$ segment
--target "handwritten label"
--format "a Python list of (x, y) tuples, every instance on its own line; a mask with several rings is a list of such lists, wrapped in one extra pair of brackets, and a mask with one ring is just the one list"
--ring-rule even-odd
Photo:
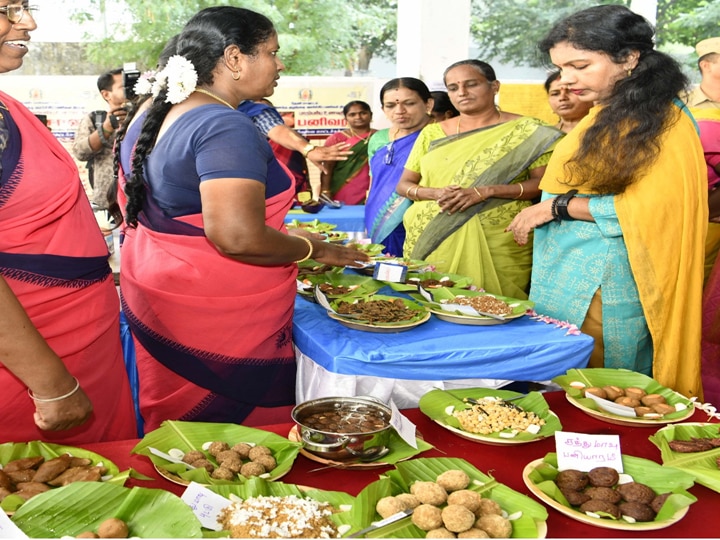
[(391, 400), (390, 405), (392, 414), (390, 422), (392, 426), (406, 443), (417, 450), (418, 447), (416, 437), (416, 426), (408, 418), (403, 415)]
[(28, 536), (18, 527), (11, 520), (9, 516), (5, 512), (0, 510), (0, 538), (28, 538)]
[(407, 275), (407, 266), (393, 263), (378, 262), (375, 266), (373, 278), (377, 280), (389, 282), (404, 283)]
[(622, 473), (623, 469), (619, 435), (592, 435), (588, 434), (557, 431), (555, 435), (556, 451), (559, 470), (575, 469), (586, 472), (596, 467), (604, 466), (612, 468)]
[(218, 521), (218, 517), (221, 511), (231, 504), (231, 501), (209, 490), (200, 484), (191, 482), (182, 494), (181, 498), (192, 510), (201, 523), (203, 527), (216, 531), (223, 530)]

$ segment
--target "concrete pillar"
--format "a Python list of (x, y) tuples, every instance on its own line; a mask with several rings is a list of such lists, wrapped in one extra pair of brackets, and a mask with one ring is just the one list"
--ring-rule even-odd
[(646, 18), (652, 25), (656, 25), (657, 15), (657, 0), (631, 0), (630, 5), (630, 9), (636, 13)]
[(442, 89), (442, 75), (445, 68), (454, 62), (468, 58), (470, 45), (470, 26), (471, 0), (399, 0), (397, 13), (398, 19), (397, 42), (397, 76), (417, 77), (434, 89)]

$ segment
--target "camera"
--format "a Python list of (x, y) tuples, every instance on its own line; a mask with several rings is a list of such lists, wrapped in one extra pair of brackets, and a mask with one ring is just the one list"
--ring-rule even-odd
[(133, 62), (124, 64), (122, 74), (123, 85), (126, 99), (129, 100), (136, 98), (135, 86), (141, 74), (141, 73), (136, 67), (136, 63)]

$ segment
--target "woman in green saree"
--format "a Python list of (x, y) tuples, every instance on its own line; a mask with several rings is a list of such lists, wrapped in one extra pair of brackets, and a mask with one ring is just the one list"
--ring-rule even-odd
[(425, 127), (418, 138), (405, 166), (405, 170), (398, 184), (397, 193), (414, 202), (404, 215), (406, 234), (404, 256), (433, 263), (438, 270), (473, 277), (473, 284), (489, 292), (520, 299), (527, 299), (532, 259), (532, 245), (518, 246), (505, 229), (516, 214), (540, 194), (538, 186), (555, 143), (564, 134), (536, 119), (501, 111), (494, 104), (500, 85), (491, 66), (479, 60), (463, 60), (452, 65), (445, 71), (444, 79), (450, 98), (461, 115)]

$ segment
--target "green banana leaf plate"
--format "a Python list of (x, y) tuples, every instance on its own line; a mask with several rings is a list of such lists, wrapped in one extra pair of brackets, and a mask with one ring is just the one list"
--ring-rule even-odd
[(369, 276), (331, 272), (327, 272), (322, 274), (305, 276), (301, 281), (303, 288), (298, 283), (298, 293), (305, 298), (314, 301), (314, 288), (318, 285), (328, 284), (337, 287), (341, 286), (353, 289), (346, 293), (333, 294), (330, 292), (325, 292), (325, 296), (329, 298), (352, 297), (365, 297), (373, 294), (385, 285)]
[(340, 302), (345, 301), (357, 302), (361, 300), (366, 302), (381, 301), (392, 301), (401, 300), (406, 307), (413, 312), (413, 316), (406, 320), (391, 322), (373, 322), (358, 318), (345, 317), (332, 311), (327, 312), (329, 317), (334, 320), (349, 328), (364, 331), (384, 333), (391, 333), (409, 330), (426, 322), (430, 317), (430, 313), (421, 305), (408, 299), (396, 296), (376, 295), (359, 298), (339, 299), (335, 299), (329, 302), (334, 311), (337, 311)]
[[(433, 298), (433, 302), (428, 302), (419, 292), (409, 293), (411, 297), (423, 305), (441, 320), (457, 324), (474, 325), (493, 325), (504, 324), (524, 316), (528, 310), (534, 308), (534, 303), (529, 300), (522, 300), (476, 291), (454, 288), (440, 288), (428, 291)], [(453, 303), (458, 296), (463, 297), (492, 296), (507, 303), (512, 309), (511, 313), (499, 319), (484, 315), (471, 315), (464, 312), (444, 310), (439, 304)]]
[(296, 229), (302, 229), (311, 232), (321, 234), (325, 234), (336, 229), (337, 225), (331, 223), (323, 222), (318, 219), (307, 221), (294, 219), (285, 225), (289, 229), (295, 228)]
[[(403, 292), (410, 291), (417, 291), (419, 283), (426, 280), (435, 280), (440, 282), (438, 286), (424, 287), (428, 290), (443, 288), (465, 289), (472, 284), (472, 278), (467, 277), (454, 274), (430, 271), (424, 272), (408, 272), (405, 283), (387, 283), (390, 287), (397, 291)], [(443, 282), (452, 283), (449, 285), (442, 285)]]

